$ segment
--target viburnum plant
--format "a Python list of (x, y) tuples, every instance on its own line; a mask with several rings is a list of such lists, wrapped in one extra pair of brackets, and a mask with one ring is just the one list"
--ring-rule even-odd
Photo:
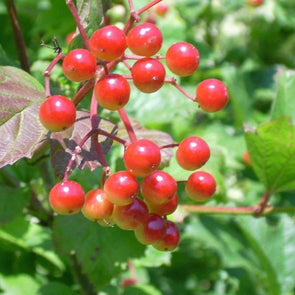
[[(162, 150), (176, 148), (176, 158), (181, 168), (193, 171), (199, 169), (210, 159), (210, 148), (203, 139), (195, 136), (186, 138), (179, 144), (172, 141), (160, 146), (159, 141), (141, 137), (134, 129), (125, 109), (131, 94), (130, 82), (142, 93), (155, 93), (166, 83), (170, 84), (186, 98), (190, 99), (195, 107), (199, 107), (207, 112), (216, 112), (223, 109), (229, 101), (229, 93), (224, 83), (216, 79), (206, 79), (197, 86), (195, 95), (189, 94), (177, 84), (177, 78), (166, 76), (166, 67), (174, 74), (181, 77), (191, 75), (198, 69), (200, 58), (198, 49), (193, 45), (182, 40), (171, 45), (164, 56), (158, 54), (163, 42), (162, 32), (156, 25), (149, 22), (141, 22), (141, 15), (161, 1), (155, 0), (135, 11), (132, 0), (129, 1), (130, 17), (123, 30), (113, 25), (104, 25), (88, 36), (80, 20), (74, 1), (66, 1), (75, 20), (84, 48), (75, 48), (65, 54), (57, 47), (57, 54), (45, 72), (45, 89), (47, 98), (41, 105), (39, 112), (40, 121), (50, 132), (58, 132), (66, 130), (76, 124), (76, 108), (87, 93), (91, 92), (90, 115), (91, 129), (82, 138), (73, 151), (63, 175), (63, 179), (52, 188), (49, 195), (50, 205), (57, 213), (67, 215), (81, 211), (86, 218), (105, 226), (115, 225), (128, 230), (134, 230), (135, 236), (140, 243), (154, 245), (157, 250), (174, 250), (179, 242), (179, 230), (172, 220), (168, 221), (169, 215), (176, 210), (178, 201), (177, 194), (177, 182), (186, 183), (186, 191), (189, 198), (199, 202), (206, 201), (214, 195), (216, 188), (215, 178), (209, 173), (203, 171), (193, 172), (189, 178), (178, 182), (169, 174), (161, 169), (163, 161)], [(101, 188), (84, 193), (79, 183), (68, 179), (87, 140), (91, 140), (95, 148), (94, 152), (102, 167)], [(52, 95), (50, 87), (50, 73), (58, 61), (62, 61), (62, 69), (65, 76), (71, 81), (84, 83), (72, 99), (59, 95)], [(98, 107), (118, 112), (128, 135), (128, 139), (121, 138), (99, 127)], [(102, 149), (99, 139), (101, 135), (122, 145), (123, 149), (122, 159), (126, 170), (111, 171)], [(126, 67), (130, 74), (116, 74), (116, 66), (120, 62)]]

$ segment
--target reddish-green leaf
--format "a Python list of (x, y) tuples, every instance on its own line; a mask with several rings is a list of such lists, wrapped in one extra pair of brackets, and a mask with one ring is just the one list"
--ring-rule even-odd
[[(80, 143), (87, 133), (91, 131), (91, 125), (89, 113), (85, 111), (77, 111), (77, 119), (74, 126), (62, 132), (55, 132), (50, 135), (51, 151), (51, 159), (53, 167), (57, 176), (62, 177), (64, 174), (69, 161), (76, 147)], [(87, 167), (92, 171), (97, 168), (102, 166), (91, 139), (88, 139), (84, 145), (83, 145), (81, 153), (79, 153), (75, 159), (75, 164), (72, 168), (78, 167), (80, 169)], [(99, 124), (99, 128), (110, 133), (114, 134), (118, 131), (116, 125), (110, 121), (100, 118)], [(103, 154), (107, 154), (112, 144), (112, 140), (100, 134), (98, 138)]]
[(39, 107), (45, 96), (44, 90), (41, 84), (31, 76), (25, 72), (17, 68), (6, 66), (0, 68), (0, 103), (1, 107), (0, 112), (0, 168), (8, 164), (12, 164), (23, 157), (31, 158), (38, 149), (42, 146), (45, 133), (45, 129), (40, 123), (38, 115)]

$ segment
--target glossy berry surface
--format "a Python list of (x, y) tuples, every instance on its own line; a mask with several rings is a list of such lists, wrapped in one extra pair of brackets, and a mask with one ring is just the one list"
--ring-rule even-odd
[(136, 229), (139, 225), (143, 224), (149, 214), (147, 206), (142, 200), (137, 197), (133, 199), (132, 203), (124, 206), (121, 206), (115, 205), (113, 213), (113, 219), (116, 225), (122, 229), (128, 230), (132, 230)]
[(74, 49), (68, 53), (65, 57), (63, 61), (62, 68), (64, 74), (70, 81), (80, 82), (88, 80), (94, 76), (96, 71), (96, 59), (93, 54), (89, 51), (84, 49)]
[(224, 83), (217, 79), (208, 79), (203, 81), (197, 86), (196, 93), (196, 100), (198, 103), (201, 109), (207, 112), (216, 112), (223, 109), (227, 104), (229, 99), (229, 96), (228, 91)]
[(145, 139), (140, 139), (130, 144), (125, 151), (123, 159), (126, 169), (136, 176), (141, 177), (147, 176), (157, 169), (160, 164), (161, 160), (161, 155), (160, 148), (153, 142), (149, 140)]
[(123, 54), (127, 46), (126, 39), (124, 32), (115, 26), (114, 25), (110, 25), (99, 29), (94, 32), (90, 38), (89, 43), (91, 52), (99, 59), (105, 61), (111, 61), (120, 58)]
[(201, 202), (207, 201), (209, 199), (214, 195), (216, 188), (216, 183), (214, 177), (210, 174), (206, 172), (200, 171), (198, 171), (191, 174), (188, 179), (185, 188), (185, 190), (188, 196), (193, 200)]
[(109, 74), (104, 77), (97, 82), (94, 89), (95, 96), (100, 106), (113, 111), (118, 110), (123, 107), (128, 103), (130, 95), (130, 86), (127, 80), (123, 76), (116, 74)]
[(127, 44), (130, 50), (135, 54), (148, 57), (153, 55), (157, 53), (160, 49), (163, 41), (163, 37), (161, 32), (154, 24), (148, 23), (143, 23), (136, 26), (131, 29), (127, 36)]
[(75, 214), (80, 211), (84, 203), (85, 194), (83, 189), (77, 182), (73, 181), (64, 181), (54, 185), (49, 194), (49, 202), (53, 210), (60, 214), (65, 215)]
[(157, 242), (152, 245), (152, 246), (158, 250), (163, 251), (171, 251), (175, 249), (178, 246), (180, 238), (180, 234), (179, 230), (177, 226), (174, 222), (167, 220), (166, 223), (166, 228), (164, 236)]
[(166, 54), (166, 63), (169, 69), (175, 74), (179, 76), (188, 76), (193, 74), (197, 69), (199, 65), (200, 59), (199, 53), (197, 49), (191, 44), (186, 42), (177, 42), (169, 47)]
[(138, 226), (134, 231), (136, 237), (139, 242), (145, 245), (152, 244), (156, 243), (158, 241), (164, 236), (166, 228), (166, 224), (163, 218), (156, 214), (152, 213), (150, 213), (142, 225)]
[(155, 92), (161, 88), (164, 83), (165, 76), (166, 72), (164, 67), (161, 62), (155, 59), (151, 58), (144, 58), (137, 61), (132, 67), (131, 72), (134, 84), (139, 90), (145, 93), (151, 93)]
[(85, 196), (85, 200), (82, 208), (81, 211), (86, 218), (90, 220), (95, 221), (102, 219), (106, 219), (110, 217), (112, 214), (114, 205), (107, 198), (105, 192), (101, 189), (94, 189), (88, 192), (87, 192)]
[(140, 188), (142, 196), (147, 203), (163, 204), (169, 202), (177, 192), (177, 183), (171, 175), (166, 172), (161, 170), (157, 170), (147, 176), (142, 180)]
[(208, 144), (202, 138), (194, 136), (190, 137), (188, 137), (183, 140), (182, 140), (177, 149), (176, 154), (176, 159), (179, 165), (183, 168), (187, 170), (195, 170), (200, 168), (201, 167), (209, 160), (210, 156), (210, 150)]
[(159, 215), (162, 216), (166, 216), (171, 214), (177, 209), (178, 203), (178, 196), (176, 193), (167, 203), (161, 204), (151, 203), (147, 202), (147, 205), (150, 213), (154, 213)]
[(71, 100), (64, 96), (59, 95), (55, 95), (47, 98), (41, 105), (39, 111), (39, 117), (41, 122), (44, 127), (53, 132), (57, 132), (62, 131), (68, 128), (74, 124), (76, 117), (76, 111), (75, 106)]
[(137, 195), (139, 191), (139, 185), (136, 178), (128, 171), (119, 171), (109, 176), (109, 178), (105, 181), (104, 186), (104, 190), (106, 194), (108, 199), (113, 203), (121, 206), (125, 205), (130, 204)]

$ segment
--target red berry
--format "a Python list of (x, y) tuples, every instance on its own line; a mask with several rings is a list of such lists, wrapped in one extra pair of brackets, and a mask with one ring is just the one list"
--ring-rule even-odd
[(90, 220), (95, 221), (102, 219), (106, 219), (110, 217), (112, 214), (113, 209), (114, 205), (107, 198), (105, 192), (101, 189), (93, 189), (86, 194), (84, 204), (81, 210), (83, 214), (86, 218)]
[(157, 242), (152, 245), (155, 248), (161, 251), (171, 251), (175, 249), (178, 245), (179, 243), (180, 235), (179, 230), (177, 226), (174, 222), (167, 220), (166, 223), (166, 228), (164, 236)]
[(166, 54), (166, 63), (169, 69), (175, 74), (181, 76), (188, 76), (193, 74), (198, 68), (200, 59), (198, 50), (190, 43), (182, 42), (178, 42), (170, 46)]
[(146, 204), (140, 199), (136, 197), (132, 202), (133, 203), (123, 206), (119, 206), (115, 205), (114, 208), (113, 215), (113, 219), (117, 226), (125, 230), (133, 230), (143, 223), (146, 219), (148, 215), (148, 209)]
[(104, 61), (111, 61), (120, 58), (123, 54), (127, 46), (126, 39), (124, 32), (115, 26), (110, 25), (99, 29), (94, 32), (91, 37), (89, 41), (90, 49), (93, 54), (98, 58)]
[(160, 49), (162, 45), (163, 37), (161, 32), (154, 24), (148, 23), (143, 23), (132, 28), (128, 34), (127, 39), (127, 44), (130, 50), (135, 54), (148, 57), (153, 55), (157, 53)]
[(249, 4), (256, 7), (262, 5), (264, 1), (262, 0), (247, 0), (248, 4)]
[(66, 36), (66, 40), (65, 41), (67, 45), (69, 45), (73, 39), (75, 34), (75, 31), (74, 31), (70, 33)]
[(126, 79), (122, 76), (117, 74), (109, 74), (98, 81), (95, 86), (94, 90), (95, 96), (99, 104), (103, 107), (107, 109), (112, 111), (117, 110), (125, 106), (129, 100), (130, 94), (130, 86)]
[(160, 164), (161, 160), (161, 155), (160, 148), (153, 142), (149, 140), (145, 139), (141, 139), (134, 142), (129, 145), (125, 151), (123, 159), (126, 169), (136, 176), (142, 177), (146, 176), (150, 174), (157, 169)]
[(163, 218), (156, 214), (152, 213), (150, 213), (147, 217), (143, 224), (139, 225), (134, 231), (136, 237), (139, 242), (146, 245), (155, 243), (161, 239), (164, 236), (166, 228), (166, 224)]
[(163, 204), (169, 202), (173, 198), (177, 191), (177, 183), (171, 175), (166, 172), (161, 170), (157, 170), (152, 173), (144, 178), (142, 182), (140, 187), (142, 195), (146, 202), (153, 204)]
[(228, 90), (222, 81), (215, 79), (208, 79), (203, 81), (197, 86), (196, 93), (196, 100), (199, 104), (201, 108), (202, 109), (207, 112), (216, 112), (222, 109), (227, 105), (229, 98)]
[(133, 200), (137, 195), (139, 191), (139, 185), (136, 178), (128, 171), (119, 171), (109, 176), (109, 178), (105, 181), (104, 186), (104, 190), (106, 194), (108, 199), (113, 203), (120, 206), (126, 205), (132, 203)]
[(60, 214), (67, 215), (74, 214), (80, 211), (84, 203), (85, 194), (82, 187), (78, 183), (74, 181), (62, 181), (64, 182), (57, 183), (51, 190), (49, 194), (49, 201), (51, 206), (53, 210)]
[(197, 172), (192, 173), (189, 177), (186, 183), (185, 190), (188, 196), (193, 200), (201, 202), (206, 201), (211, 198), (214, 194), (216, 189), (216, 183), (214, 177), (210, 174), (206, 172), (201, 171), (197, 171)]
[(166, 216), (171, 214), (177, 209), (178, 203), (178, 197), (176, 193), (167, 203), (162, 204), (148, 203), (147, 201), (147, 205), (150, 213), (154, 213), (161, 216)]
[(76, 117), (76, 111), (75, 106), (71, 100), (66, 97), (59, 95), (55, 95), (47, 98), (41, 105), (39, 111), (39, 116), (40, 120), (44, 127), (50, 131), (55, 132), (62, 131), (68, 128), (74, 124)]
[(251, 161), (250, 156), (248, 151), (245, 151), (243, 155), (243, 161), (247, 166), (251, 166)]
[(96, 71), (96, 59), (93, 54), (89, 51), (84, 49), (74, 49), (68, 53), (65, 57), (63, 61), (62, 67), (64, 75), (71, 81), (80, 82), (88, 80), (94, 76)]
[(157, 15), (161, 16), (165, 16), (169, 9), (168, 4), (164, 3), (165, 2), (162, 2), (158, 3), (155, 7), (155, 11)]
[(161, 62), (155, 59), (151, 58), (144, 58), (137, 61), (132, 67), (131, 72), (134, 84), (139, 90), (145, 93), (150, 93), (155, 92), (161, 88), (164, 83), (165, 76), (166, 72), (164, 67)]
[(179, 165), (183, 168), (187, 170), (195, 170), (203, 166), (208, 160), (210, 156), (210, 151), (209, 147), (205, 141), (201, 138), (200, 137), (192, 136), (193, 137), (188, 137), (186, 138), (180, 143), (176, 152), (176, 159)]

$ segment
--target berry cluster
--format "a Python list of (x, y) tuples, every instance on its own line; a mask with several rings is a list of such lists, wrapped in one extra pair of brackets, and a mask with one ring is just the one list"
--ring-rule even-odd
[[(199, 52), (191, 43), (179, 42), (171, 45), (164, 56), (156, 55), (161, 48), (163, 40), (162, 34), (158, 27), (151, 23), (142, 23), (122, 30), (113, 25), (108, 25), (95, 31), (85, 43), (87, 49), (78, 48), (71, 51), (65, 56), (59, 55), (55, 61), (63, 59), (62, 69), (65, 76), (70, 80), (76, 82), (93, 81), (93, 100), (97, 105), (110, 111), (118, 111), (129, 135), (130, 141), (126, 141), (106, 132), (102, 133), (124, 145), (123, 159), (125, 170), (115, 172), (111, 172), (99, 149), (97, 138), (99, 132), (93, 124), (93, 130), (85, 138), (79, 147), (91, 136), (96, 140), (96, 145), (104, 171), (101, 187), (85, 193), (79, 183), (68, 179), (71, 168), (72, 160), (62, 182), (56, 184), (50, 191), (49, 200), (51, 207), (60, 214), (69, 215), (81, 211), (85, 217), (104, 226), (115, 225), (125, 230), (133, 230), (138, 241), (146, 245), (150, 244), (160, 250), (174, 250), (179, 242), (179, 228), (166, 217), (173, 213), (178, 205), (177, 189), (178, 185), (173, 176), (160, 169), (161, 165), (161, 149), (175, 147), (176, 151), (175, 155), (177, 162), (182, 168), (193, 172), (185, 182), (185, 190), (189, 198), (198, 202), (204, 202), (215, 194), (216, 184), (214, 177), (209, 173), (199, 170), (210, 158), (210, 148), (202, 138), (195, 136), (185, 138), (178, 144), (159, 146), (148, 138), (138, 139), (123, 108), (128, 103), (131, 91), (129, 80), (133, 82), (134, 86), (144, 93), (153, 93), (160, 89), (164, 83), (170, 83), (200, 106), (205, 112), (217, 112), (225, 107), (229, 98), (227, 88), (219, 79), (206, 79), (197, 86), (195, 96), (191, 98), (176, 82), (176, 78), (166, 78), (166, 67), (174, 74), (180, 76), (192, 75), (199, 67)], [(74, 124), (76, 116), (76, 107), (71, 99), (58, 95), (49, 95), (51, 90), (47, 89), (48, 98), (41, 105), (39, 114), (41, 123), (50, 131), (55, 132), (65, 130)], [(120, 61), (130, 70), (130, 75), (123, 75), (111, 72)], [(97, 116), (97, 108), (91, 107), (91, 117)], [(130, 61), (135, 62), (131, 66)]]

